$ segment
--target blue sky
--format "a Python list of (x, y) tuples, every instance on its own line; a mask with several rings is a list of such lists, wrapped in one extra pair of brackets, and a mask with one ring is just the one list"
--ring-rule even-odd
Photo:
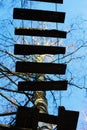
[(87, 10), (87, 0), (80, 0), (82, 1), (78, 0), (69, 0), (71, 1), (67, 0), (64, 0), (64, 9), (69, 17), (76, 16), (83, 16), (86, 20), (87, 18), (87, 12), (86, 14)]
[[(70, 21), (75, 18), (80, 17), (87, 20), (87, 12), (86, 14), (87, 10), (86, 12), (87, 8), (87, 0), (64, 0), (64, 4), (58, 4), (58, 11), (66, 12), (65, 23), (66, 24), (68, 24), (73, 21)], [(65, 97), (63, 97), (62, 102), (63, 106), (64, 104), (66, 108), (69, 109), (78, 110), (78, 109), (81, 110), (81, 114), (82, 113), (84, 112), (82, 110), (86, 108), (87, 107), (86, 104), (87, 99), (84, 98), (85, 94), (84, 90), (81, 90), (81, 91), (76, 88), (72, 88), (71, 90), (70, 88), (68, 92), (70, 93), (73, 90), (75, 90), (73, 94), (72, 94), (70, 98), (68, 98), (67, 94), (69, 93), (65, 92), (64, 93), (66, 97), (66, 103), (65, 101)], [(12, 0), (8, 0), (7, 0), (5, 4), (6, 5), (2, 5), (4, 6), (0, 8), (0, 19), (3, 19), (1, 18), (5, 19), (9, 17), (11, 13), (12, 14), (13, 12), (12, 11), (13, 6), (11, 9), (11, 10), (9, 10), (10, 4), (10, 2), (8, 2)], [(48, 7), (54, 10), (55, 5), (54, 7), (50, 4), (46, 3), (48, 4), (45, 4), (45, 5), (48, 10)], [(38, 5), (36, 4), (33, 5), (34, 8), (38, 8), (39, 5), (39, 2)], [(39, 8), (44, 8), (43, 3), (42, 1), (42, 5)], [(16, 4), (15, 7), (20, 7), (20, 5), (18, 4)], [(84, 118), (82, 122), (84, 125), (83, 121), (84, 123)], [(83, 114), (81, 115), (83, 118)], [(64, 26), (64, 24), (61, 25)], [(79, 127), (78, 130), (80, 130)], [(86, 24), (85, 26), (87, 26)], [(12, 16), (11, 17), (12, 19)]]
[[(63, 4), (58, 4), (58, 10), (66, 12), (66, 17), (67, 15), (66, 19), (71, 19), (69, 18), (80, 16), (84, 18), (85, 19), (87, 19), (87, 12), (86, 14), (87, 10), (86, 12), (87, 8), (87, 0), (80, 1), (78, 0), (74, 1), (76, 0), (64, 0)], [(5, 17), (8, 15), (5, 15), (7, 12), (7, 10), (10, 6), (10, 1), (12, 0), (7, 0), (6, 4), (4, 1), (3, 4), (3, 8), (1, 5), (2, 5), (0, 2), (0, 20), (1, 18), (1, 17)], [(51, 4), (47, 3), (48, 8), (50, 6), (51, 8)], [(20, 6), (20, 5), (16, 3), (15, 7)], [(31, 2), (36, 4), (34, 7), (37, 6), (38, 8), (37, 4), (33, 1), (34, 2)], [(43, 8), (43, 1), (42, 4), (41, 8)], [(8, 11), (9, 12), (8, 16), (10, 13), (12, 12)], [(3, 13), (3, 16), (2, 15)]]

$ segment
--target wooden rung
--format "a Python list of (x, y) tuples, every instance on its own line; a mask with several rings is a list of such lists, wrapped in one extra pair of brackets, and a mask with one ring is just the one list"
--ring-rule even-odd
[(61, 64), (47, 63), (43, 63), (29, 62), (18, 62), (20, 61), (16, 62), (16, 72), (29, 73), (42, 73), (46, 74), (44, 73), (51, 74), (65, 74), (66, 66), (66, 64)]
[(74, 111), (64, 110), (59, 111), (59, 112), (58, 116), (51, 115), (43, 113), (39, 113), (38, 109), (34, 108), (22, 107), (18, 107), (17, 115), (16, 120), (16, 126), (19, 127), (23, 127), (27, 128), (31, 127), (31, 129), (34, 125), (34, 123), (36, 127), (39, 121), (52, 124), (57, 124), (58, 126), (58, 130), (76, 130), (76, 125), (78, 120), (79, 112)]
[(47, 37), (61, 38), (66, 38), (66, 34), (67, 34), (65, 31), (53, 30), (42, 29), (32, 28), (16, 28), (15, 31), (15, 35), (20, 35), (33, 36)]
[(31, 127), (32, 129), (32, 125), (37, 124), (39, 121), (52, 124), (57, 124), (58, 122), (58, 116), (51, 115), (43, 113), (39, 113), (36, 109), (35, 111), (35, 108), (20, 107), (18, 107), (17, 115), (16, 120), (16, 126), (19, 127), (24, 127), (24, 125), (26, 129), (27, 128)]
[(13, 18), (16, 19), (30, 20), (39, 21), (55, 22), (64, 23), (65, 17), (65, 13), (63, 12), (58, 12), (50, 11), (46, 11), (31, 9), (18, 8), (14, 8), (13, 14)]
[(32, 130), (36, 130), (38, 125), (38, 113), (39, 113), (38, 109), (34, 108), (22, 107), (18, 107), (16, 118), (16, 121), (15, 126), (18, 127), (27, 128), (31, 128)]
[(38, 115), (39, 121), (52, 124), (58, 124), (58, 116), (50, 115), (43, 113), (39, 113)]
[(65, 47), (55, 46), (49, 46), (35, 45), (29, 45), (19, 44), (15, 44), (14, 47), (14, 54), (22, 55), (26, 55), (39, 54), (65, 54), (65, 49), (66, 51)]
[(57, 130), (76, 130), (78, 120), (79, 114), (79, 112), (77, 111), (64, 110), (62, 109), (63, 110), (59, 109), (59, 113), (58, 118), (59, 116), (58, 120), (59, 119), (58, 121), (59, 123), (57, 127)]
[(36, 1), (45, 2), (49, 2), (56, 3), (63, 4), (63, 0), (29, 0), (32, 1), (34, 1), (38, 2)]
[(35, 81), (31, 82), (33, 81), (22, 82), (18, 82), (18, 91), (44, 91), (57, 90), (67, 90), (67, 87), (68, 81), (66, 80), (62, 81), (41, 81), (37, 82), (39, 81)]
[(50, 115), (41, 113), (39, 113), (39, 121), (40, 121), (53, 124), (57, 124), (57, 128), (59, 128), (56, 130), (76, 130), (77, 122), (78, 122), (79, 112), (77, 111), (63, 110), (65, 111), (61, 111), (63, 112), (57, 116)]

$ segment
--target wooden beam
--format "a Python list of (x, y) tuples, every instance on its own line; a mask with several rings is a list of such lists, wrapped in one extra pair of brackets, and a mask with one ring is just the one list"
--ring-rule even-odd
[(65, 49), (66, 51), (65, 47), (55, 46), (49, 46), (35, 45), (29, 45), (19, 44), (15, 44), (14, 47), (14, 54), (22, 55), (26, 55), (39, 54), (65, 54)]
[(18, 91), (44, 91), (57, 90), (67, 90), (67, 87), (68, 81), (66, 80), (62, 81), (38, 81), (40, 82), (34, 81), (20, 82), (18, 82)]
[(22, 106), (24, 107), (21, 106), (19, 107), (18, 108), (16, 117), (16, 121), (15, 126), (18, 127), (27, 128), (31, 128), (32, 130), (36, 130), (38, 125), (38, 116), (39, 110), (35, 108), (30, 108), (26, 107)]
[(39, 21), (55, 22), (64, 23), (65, 17), (65, 13), (63, 12), (57, 12), (51, 11), (47, 11), (43, 10), (45, 11), (40, 10), (30, 9), (18, 8), (14, 8), (13, 14), (13, 18), (16, 19), (30, 20)]
[(39, 113), (38, 109), (33, 107), (34, 108), (22, 107), (18, 107), (16, 122), (16, 126), (19, 127), (24, 127), (24, 126), (28, 128), (32, 127), (34, 124), (32, 123), (36, 123), (36, 125), (39, 121), (52, 124), (57, 124), (58, 128), (58, 130), (76, 130), (77, 121), (78, 121), (79, 112), (75, 111), (65, 110), (65, 109), (57, 111), (59, 112), (58, 116), (51, 115), (43, 113)]
[(42, 73), (46, 74), (44, 73), (51, 74), (65, 74), (66, 66), (66, 64), (61, 64), (47, 63), (43, 63), (29, 62), (18, 62), (20, 61), (16, 62), (16, 72), (29, 73)]
[(79, 114), (79, 112), (77, 111), (64, 110), (63, 108), (62, 111), (60, 106), (58, 118), (59, 125), (57, 125), (57, 130), (76, 130), (78, 120)]
[(39, 111), (35, 108), (22, 107), (18, 107), (18, 109), (16, 119), (16, 127), (24, 127), (25, 125), (25, 128), (30, 128), (34, 127), (34, 123), (37, 127), (37, 124), (39, 121), (52, 124), (57, 124), (58, 122), (58, 116), (51, 115), (43, 113), (39, 113)]
[(58, 124), (58, 116), (51, 115), (43, 113), (39, 113), (38, 116), (38, 120), (42, 122), (53, 124)]
[(34, 36), (47, 37), (61, 38), (66, 38), (66, 34), (67, 34), (65, 31), (53, 30), (42, 29), (34, 28), (15, 28), (15, 35), (21, 35), (30, 36)]
[(63, 4), (63, 0), (29, 0), (32, 1), (34, 1), (38, 2), (36, 1), (45, 2), (49, 2), (56, 3)]

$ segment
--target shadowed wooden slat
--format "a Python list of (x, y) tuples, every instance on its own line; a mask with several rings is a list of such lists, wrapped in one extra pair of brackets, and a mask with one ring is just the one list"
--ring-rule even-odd
[(15, 31), (15, 35), (21, 35), (30, 36), (34, 36), (47, 37), (61, 38), (66, 38), (66, 34), (67, 34), (65, 31), (53, 30), (42, 29), (32, 28), (16, 28)]
[(20, 61), (16, 62), (16, 72), (31, 73), (42, 73), (46, 74), (44, 73), (51, 74), (65, 74), (66, 66), (66, 64), (61, 64), (47, 63), (43, 63), (29, 62), (18, 62)]
[(43, 113), (39, 113), (38, 115), (39, 121), (52, 124), (58, 124), (58, 116), (51, 115)]
[(45, 2), (49, 2), (56, 3), (63, 4), (63, 0), (29, 0), (32, 1), (34, 1), (38, 2), (36, 1)]
[(18, 91), (44, 91), (57, 90), (67, 90), (67, 87), (68, 81), (66, 80), (62, 81), (38, 81), (40, 82), (36, 81), (32, 81), (22, 82), (18, 82)]
[(45, 11), (40, 10), (30, 9), (18, 8), (14, 8), (13, 17), (15, 19), (31, 20), (37, 21), (41, 21), (54, 22), (64, 23), (65, 17), (65, 13), (63, 12), (47, 11), (43, 10)]
[(22, 107), (18, 107), (16, 118), (16, 122), (15, 125), (17, 127), (27, 128), (31, 128), (33, 130), (37, 130), (38, 122), (38, 113), (39, 113), (38, 109), (34, 108)]
[(58, 114), (59, 112), (58, 119), (59, 124), (57, 126), (57, 130), (76, 130), (77, 125), (79, 116), (79, 112), (78, 111), (74, 111), (66, 110), (62, 107), (59, 107)]
[(62, 47), (58, 46), (60, 47), (56, 46), (48, 46), (34, 45), (27, 45), (19, 44), (15, 44), (14, 47), (14, 54), (22, 55), (26, 55), (39, 54), (65, 54), (65, 49), (66, 51), (65, 47)]
[(25, 129), (27, 126), (27, 128), (31, 127), (31, 129), (34, 125), (35, 124), (36, 126), (39, 121), (52, 124), (57, 124), (58, 128), (57, 126), (58, 130), (76, 130), (77, 123), (79, 115), (79, 112), (77, 111), (72, 111), (63, 109), (65, 110), (59, 110), (58, 112), (58, 116), (51, 115), (43, 113), (39, 113), (38, 109), (34, 108), (22, 107), (18, 107), (17, 115), (16, 120), (16, 126), (18, 127), (22, 127), (20, 126), (24, 127), (25, 125)]
[(22, 107), (18, 107), (17, 115), (16, 120), (16, 126), (19, 127), (24, 127), (24, 125), (26, 129), (26, 127), (29, 128), (31, 127), (31, 129), (36, 122), (36, 125), (38, 121), (39, 123), (39, 121), (53, 124), (57, 124), (58, 120), (58, 116), (51, 115), (43, 113), (39, 113), (36, 109), (37, 108), (32, 108)]

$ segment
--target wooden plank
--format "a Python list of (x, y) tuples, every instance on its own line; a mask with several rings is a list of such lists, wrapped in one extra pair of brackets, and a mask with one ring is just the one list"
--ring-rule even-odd
[(67, 87), (68, 81), (66, 80), (62, 81), (41, 81), (39, 82), (35, 81), (31, 82), (33, 81), (22, 82), (18, 82), (18, 91), (44, 91), (57, 90), (67, 90)]
[(42, 122), (53, 124), (58, 124), (58, 116), (51, 115), (43, 113), (39, 113), (38, 116), (38, 120)]
[(16, 19), (30, 20), (39, 21), (55, 22), (64, 23), (65, 17), (65, 13), (63, 12), (47, 11), (43, 10), (45, 11), (41, 10), (30, 9), (18, 8), (14, 8), (13, 14), (13, 18)]
[(18, 107), (18, 109), (16, 119), (16, 125), (14, 126), (19, 127), (32, 128), (36, 122), (36, 126), (39, 121), (47, 123), (56, 124), (58, 123), (58, 116), (51, 115), (43, 113), (39, 113), (38, 109), (34, 108), (22, 107)]
[(32, 1), (34, 1), (38, 2), (36, 1), (45, 2), (49, 2), (56, 3), (63, 4), (63, 0), (29, 0)]
[(32, 130), (36, 130), (38, 125), (38, 113), (39, 113), (38, 109), (34, 108), (22, 107), (18, 107), (16, 118), (16, 121), (15, 126), (17, 127), (28, 128), (32, 128)]
[(16, 62), (16, 72), (29, 73), (42, 73), (46, 74), (44, 73), (51, 74), (65, 74), (66, 66), (66, 64), (61, 64), (47, 63), (43, 63), (29, 62), (18, 62), (20, 61)]
[[(65, 110), (65, 109), (64, 110), (59, 110), (59, 113), (58, 116), (50, 115), (49, 114), (45, 114), (45, 113), (39, 113), (38, 109), (35, 108), (28, 108), (28, 107), (19, 107), (17, 113), (16, 125), (17, 127), (21, 127), (22, 126), (22, 127), (25, 126), (25, 127), (29, 127), (29, 123), (32, 129), (32, 125), (31, 125), (33, 122), (39, 122), (40, 120), (41, 122), (50, 123), (50, 124), (57, 124), (58, 125), (58, 130), (76, 130), (76, 125), (78, 120), (79, 112), (76, 111)], [(24, 122), (24, 121), (26, 121)], [(31, 122), (31, 124), (30, 123)], [(61, 128), (59, 129), (59, 128)], [(63, 128), (63, 129), (62, 129)], [(67, 128), (67, 129), (66, 129)]]
[(65, 31), (53, 30), (42, 29), (32, 28), (15, 28), (15, 35), (20, 35), (33, 36), (47, 37), (61, 38), (66, 38), (66, 34), (67, 34)]
[(63, 110), (59, 109), (59, 113), (58, 118), (59, 125), (57, 125), (57, 130), (76, 130), (78, 120), (79, 114), (79, 112), (77, 111), (73, 111), (62, 109)]
[(66, 51), (65, 47), (55, 46), (49, 46), (35, 45), (29, 45), (19, 44), (15, 44), (14, 47), (14, 54), (22, 55), (26, 55), (39, 54), (65, 54), (65, 49)]

